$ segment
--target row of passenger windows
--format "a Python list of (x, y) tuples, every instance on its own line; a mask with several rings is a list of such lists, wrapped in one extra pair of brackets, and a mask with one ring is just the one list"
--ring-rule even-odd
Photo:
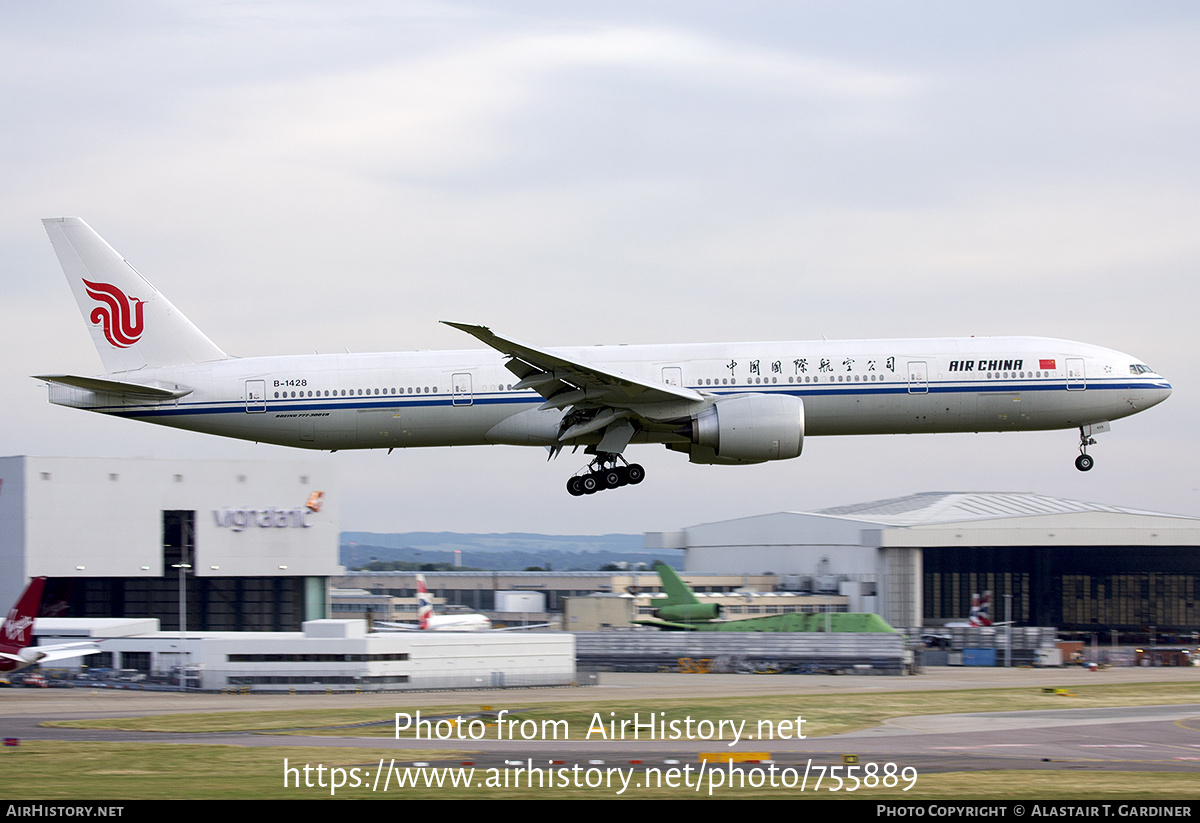
[[(825, 378), (826, 382), (873, 382), (877, 380), (881, 382), (887, 379), (885, 375), (869, 374), (871, 375), (830, 375)], [(733, 378), (706, 378), (700, 380), (698, 385), (737, 385), (739, 381)], [(822, 378), (818, 375), (799, 377), (801, 376), (788, 377), (788, 383), (818, 383)], [(744, 382), (749, 385), (766, 384), (776, 384), (779, 378), (751, 377)]]
[[(280, 399), (314, 397), (379, 396), (399, 396), (404, 395), (437, 393), (437, 386), (423, 387), (358, 389), (326, 390), (310, 390), (275, 392), (274, 399)], [(512, 384), (502, 385), (483, 386), (483, 391), (497, 391), (512, 390)]]
[(437, 393), (437, 387), (427, 387), (412, 387), (398, 389), (394, 388), (388, 389), (384, 388), (339, 390), (310, 391), (274, 392), (275, 399), (287, 398), (357, 396), (397, 396), (407, 394)]

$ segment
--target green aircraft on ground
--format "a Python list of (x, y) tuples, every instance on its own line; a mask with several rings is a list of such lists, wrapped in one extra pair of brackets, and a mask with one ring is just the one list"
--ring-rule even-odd
[(671, 567), (658, 561), (653, 567), (660, 577), (667, 600), (655, 609), (653, 619), (636, 619), (631, 622), (670, 631), (784, 632), (872, 632), (895, 633), (894, 629), (878, 615), (871, 613), (792, 613), (722, 621), (720, 604), (703, 603)]

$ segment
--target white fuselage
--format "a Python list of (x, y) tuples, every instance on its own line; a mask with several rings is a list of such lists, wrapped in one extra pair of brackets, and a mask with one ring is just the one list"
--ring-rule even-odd
[[(686, 388), (714, 400), (731, 395), (788, 393), (803, 399), (804, 433), (808, 436), (899, 433), (1069, 429), (1125, 417), (1159, 403), (1171, 393), (1170, 383), (1131, 356), (1098, 346), (1050, 338), (1015, 337), (969, 338), (612, 346), (552, 350), (555, 354), (648, 382)], [(51, 384), (51, 402), (200, 432), (311, 449), (386, 448), (496, 444), (560, 446), (562, 410), (542, 409), (544, 399), (533, 389), (514, 390), (516, 379), (499, 352), (484, 350), (240, 358), (108, 375), (137, 383), (191, 390), (180, 398), (157, 400)], [(686, 443), (687, 435), (670, 423), (671, 409), (664, 409), (658, 426), (640, 426), (633, 443)], [(591, 432), (564, 445), (596, 444), (601, 434)]]
[(439, 615), (430, 617), (425, 628), (428, 631), (449, 631), (453, 632), (486, 631), (491, 629), (491, 622), (486, 616), (479, 614), (468, 614), (464, 615)]

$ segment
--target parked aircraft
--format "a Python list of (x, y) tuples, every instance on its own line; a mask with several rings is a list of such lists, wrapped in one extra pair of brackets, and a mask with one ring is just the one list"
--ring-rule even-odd
[(418, 622), (421, 630), (436, 631), (483, 631), (491, 629), (491, 621), (485, 616), (477, 613), (458, 615), (433, 615), (433, 599), (428, 590), (424, 575), (416, 574), (418, 594)]
[(410, 624), (378, 621), (374, 624), (384, 630), (417, 631), (415, 630), (468, 632), (481, 631), (518, 631), (542, 628), (552, 625), (547, 623), (498, 628), (493, 628), (490, 620), (484, 615), (476, 613), (453, 615), (433, 615), (434, 605), (423, 574), (417, 574), (418, 604), (418, 624), (414, 626)]
[(46, 577), (37, 577), (32, 580), (9, 612), (0, 630), (0, 672), (12, 672), (34, 665), (98, 653), (102, 650), (94, 642), (80, 642), (46, 645), (33, 645), (34, 622), (39, 613)]
[(983, 593), (982, 597), (978, 594), (973, 594), (972, 601), (972, 605), (969, 618), (969, 624), (974, 627), (992, 626), (991, 609), (992, 592), (988, 591)]
[(588, 466), (567, 481), (573, 496), (643, 482), (644, 469), (623, 456), (629, 444), (659, 443), (699, 464), (748, 464), (799, 457), (805, 436), (901, 433), (1079, 429), (1078, 470), (1089, 471), (1094, 463), (1087, 449), (1110, 423), (1160, 403), (1172, 392), (1169, 382), (1133, 356), (1088, 344), (1036, 336), (619, 346), (545, 349), (514, 340), (480, 325), (447, 322), (491, 348), (487, 350), (234, 358), (222, 351), (81, 219), (66, 216), (43, 221), (107, 372), (100, 376), (49, 374), (36, 376), (49, 384), (49, 400), (56, 404), (217, 435), (311, 449), (388, 448), (497, 444), (545, 446), (553, 458), (567, 446), (593, 456)]
[(781, 632), (895, 632), (879, 615), (867, 613), (793, 613), (727, 620), (721, 619), (721, 605), (714, 603), (702, 603), (672, 567), (657, 561), (653, 567), (660, 577), (663, 590), (667, 595), (666, 601), (656, 601), (652, 619), (636, 619), (630, 622), (670, 631)]
[(376, 621), (375, 626), (387, 630), (410, 631), (485, 631), (491, 629), (491, 621), (485, 616), (477, 613), (457, 615), (433, 615), (433, 599), (428, 590), (424, 574), (417, 574), (418, 608), (418, 625), (380, 621)]
[(994, 622), (991, 615), (992, 597), (992, 591), (985, 591), (982, 596), (977, 593), (973, 593), (971, 606), (968, 620), (964, 622), (952, 622), (944, 624), (944, 628), (978, 628), (1008, 626), (1012, 625), (1014, 621)]

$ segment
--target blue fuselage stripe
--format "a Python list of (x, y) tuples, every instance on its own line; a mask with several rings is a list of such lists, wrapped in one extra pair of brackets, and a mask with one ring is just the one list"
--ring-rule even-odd
[[(405, 396), (338, 398), (275, 399), (249, 404), (241, 400), (181, 403), (169, 406), (120, 406), (94, 407), (90, 410), (122, 417), (148, 418), (193, 415), (294, 413), (364, 410), (408, 409), (428, 407), (528, 405), (542, 402), (541, 396), (531, 392), (516, 394), (475, 394), (465, 398), (445, 393), (410, 397)], [(1170, 385), (1162, 381), (1144, 381), (1088, 380), (1086, 386), (1068, 388), (1061, 378), (1052, 381), (1014, 382), (992, 381), (940, 383), (929, 382), (870, 384), (761, 384), (715, 387), (694, 385), (693, 390), (718, 396), (753, 393), (783, 393), (805, 398), (876, 395), (881, 396), (907, 395), (1048, 392), (1080, 392), (1169, 389)]]

